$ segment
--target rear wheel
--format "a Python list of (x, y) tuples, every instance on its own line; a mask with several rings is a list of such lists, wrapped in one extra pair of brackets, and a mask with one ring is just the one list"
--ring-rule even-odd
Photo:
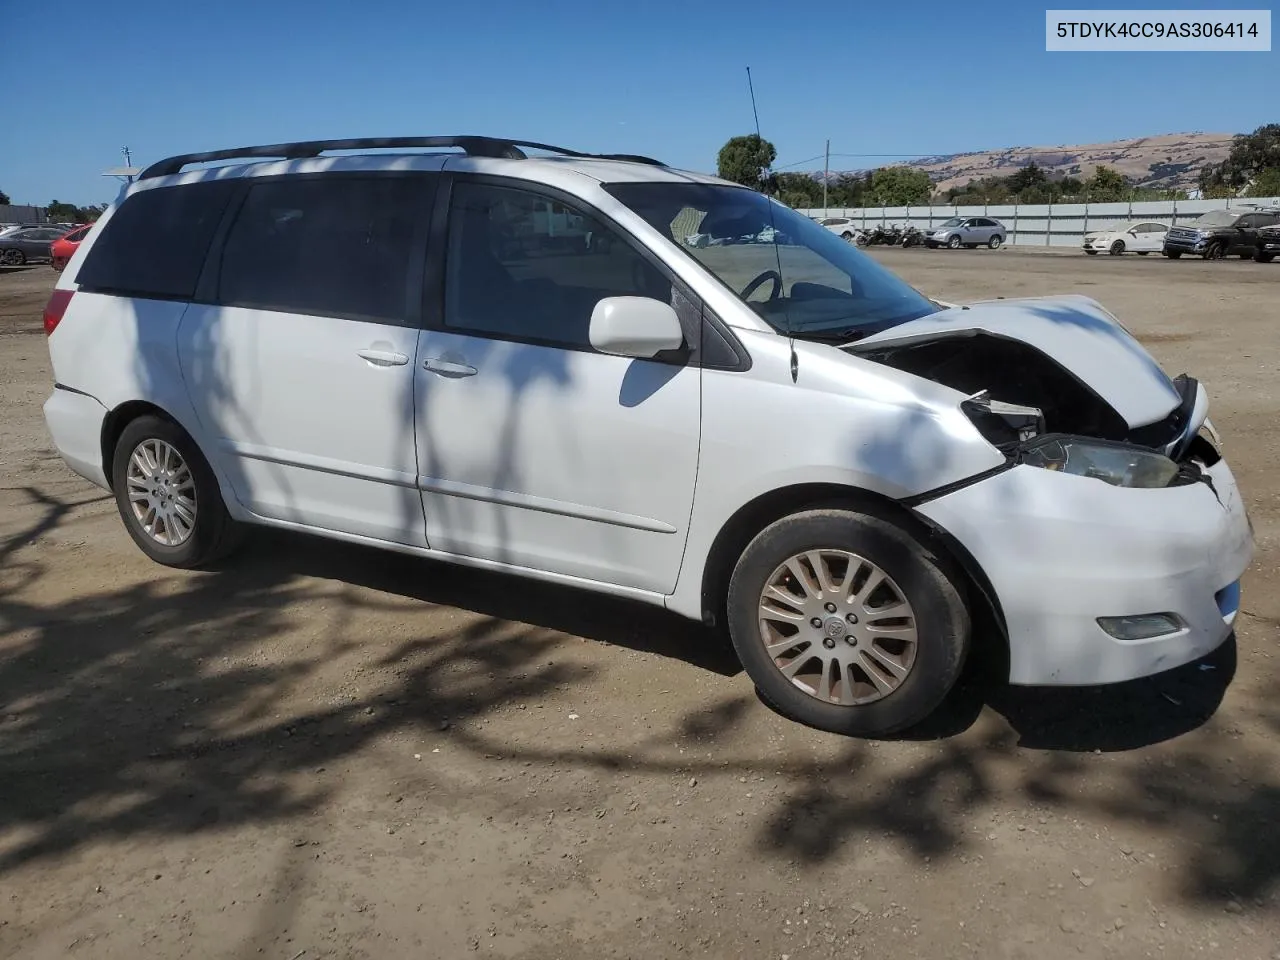
[(1121, 240), (1117, 240), (1109, 247), (1109, 255), (1116, 256), (1123, 254), (1125, 250), (1125, 243)]
[(897, 525), (869, 515), (841, 509), (817, 509), (791, 515), (773, 523), (752, 540), (737, 563), (729, 585), (728, 618), (731, 637), (743, 666), (766, 700), (788, 716), (817, 728), (848, 735), (882, 735), (919, 723), (939, 706), (958, 678), (969, 644), (970, 614), (948, 566)]
[(11, 248), (0, 251), (0, 265), (11, 266), (22, 266), (27, 262), (27, 258), (22, 251), (15, 248)]
[(846, 231), (841, 234), (842, 239), (848, 242), (853, 242), (856, 236), (850, 231)]
[(150, 415), (137, 418), (126, 426), (117, 442), (112, 461), (112, 484), (118, 509), (127, 529), (139, 548), (156, 562), (172, 567), (189, 568), (204, 565), (230, 552), (238, 542), (239, 528), (226, 511), (216, 478), (197, 445), (185, 431), (171, 421)]
[(997, 249), (1001, 246), (1003, 238), (998, 235), (993, 235), (989, 240), (987, 245), (991, 249)]

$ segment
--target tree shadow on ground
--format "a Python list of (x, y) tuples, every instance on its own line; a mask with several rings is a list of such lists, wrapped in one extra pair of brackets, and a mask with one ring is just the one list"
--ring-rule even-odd
[[(1201, 720), (1222, 693), (1189, 696), (1201, 683), (1226, 687), (1233, 647), (1213, 671), (1194, 670), (1172, 687), (1169, 676), (1118, 699), (1011, 693), (989, 700), (1008, 726), (960, 723), (962, 732), (935, 743), (811, 742), (831, 749), (780, 752), (759, 740), (757, 726), (775, 724), (739, 688), (708, 704), (667, 717), (641, 735), (617, 731), (573, 745), (511, 743), (479, 722), (512, 706), (534, 703), (559, 688), (592, 681), (600, 669), (551, 655), (570, 633), (683, 659), (706, 669), (727, 672), (716, 655), (692, 654), (706, 638), (701, 629), (627, 603), (300, 537), (269, 536), (253, 543), (238, 565), (209, 574), (178, 574), (48, 604), (36, 599), (47, 560), (11, 546), (56, 523), (67, 505), (46, 494), (39, 519), (7, 544), (0, 593), (0, 822), (0, 874), (101, 841), (182, 835), (306, 817), (324, 806), (337, 782), (319, 773), (388, 735), (432, 730), (469, 756), (595, 775), (737, 777), (766, 771), (781, 780), (754, 839), (759, 855), (814, 865), (853, 855), (859, 840), (873, 834), (898, 837), (908, 857), (963, 856), (973, 821), (995, 806), (1097, 818), (1157, 831), (1178, 850), (1181, 891), (1190, 902), (1270, 896), (1280, 878), (1280, 839), (1267, 827), (1280, 813), (1280, 784), (1266, 754), (1218, 723), (1206, 725), (1191, 743), (1168, 745), (1159, 764), (1141, 751), (1099, 757), (1087, 752), (1167, 739), (1187, 724), (1168, 712), (1149, 718), (1158, 700)], [(363, 688), (319, 702), (290, 697), (342, 656), (368, 666)], [(303, 603), (324, 606), (326, 619), (304, 645), (283, 643)], [(471, 609), (479, 616), (419, 621), (403, 599)], [(404, 634), (361, 641), (361, 619), (390, 611)], [(432, 797), (467, 799), (456, 784), (423, 770)], [(672, 747), (695, 740), (701, 760)]]

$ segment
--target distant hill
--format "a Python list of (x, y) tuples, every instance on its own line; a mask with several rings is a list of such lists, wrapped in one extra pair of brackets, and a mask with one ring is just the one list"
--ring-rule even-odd
[(1168, 134), (1095, 144), (1008, 148), (928, 157), (902, 164), (929, 172), (938, 191), (966, 184), (971, 180), (994, 176), (1007, 176), (1034, 161), (1052, 177), (1070, 176), (1088, 178), (1100, 164), (1114, 168), (1136, 185), (1160, 189), (1195, 189), (1201, 168), (1224, 160), (1229, 152), (1232, 133), (1198, 133)]

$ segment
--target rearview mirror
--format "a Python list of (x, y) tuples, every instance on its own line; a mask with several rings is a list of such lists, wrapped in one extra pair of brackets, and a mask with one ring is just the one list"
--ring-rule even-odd
[(649, 359), (664, 351), (679, 349), (684, 345), (684, 335), (676, 311), (668, 304), (648, 297), (617, 296), (602, 298), (593, 308), (589, 326), (589, 339), (593, 348), (603, 353), (627, 357)]

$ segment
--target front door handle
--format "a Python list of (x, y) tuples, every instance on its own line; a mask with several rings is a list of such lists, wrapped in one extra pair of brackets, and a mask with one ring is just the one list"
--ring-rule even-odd
[(475, 367), (463, 363), (445, 360), (441, 358), (428, 358), (423, 363), (424, 369), (446, 377), (455, 378), (474, 376), (478, 371)]
[(409, 358), (404, 354), (392, 351), (373, 349), (364, 349), (357, 351), (357, 355), (373, 364), (380, 366), (397, 366), (407, 364)]

